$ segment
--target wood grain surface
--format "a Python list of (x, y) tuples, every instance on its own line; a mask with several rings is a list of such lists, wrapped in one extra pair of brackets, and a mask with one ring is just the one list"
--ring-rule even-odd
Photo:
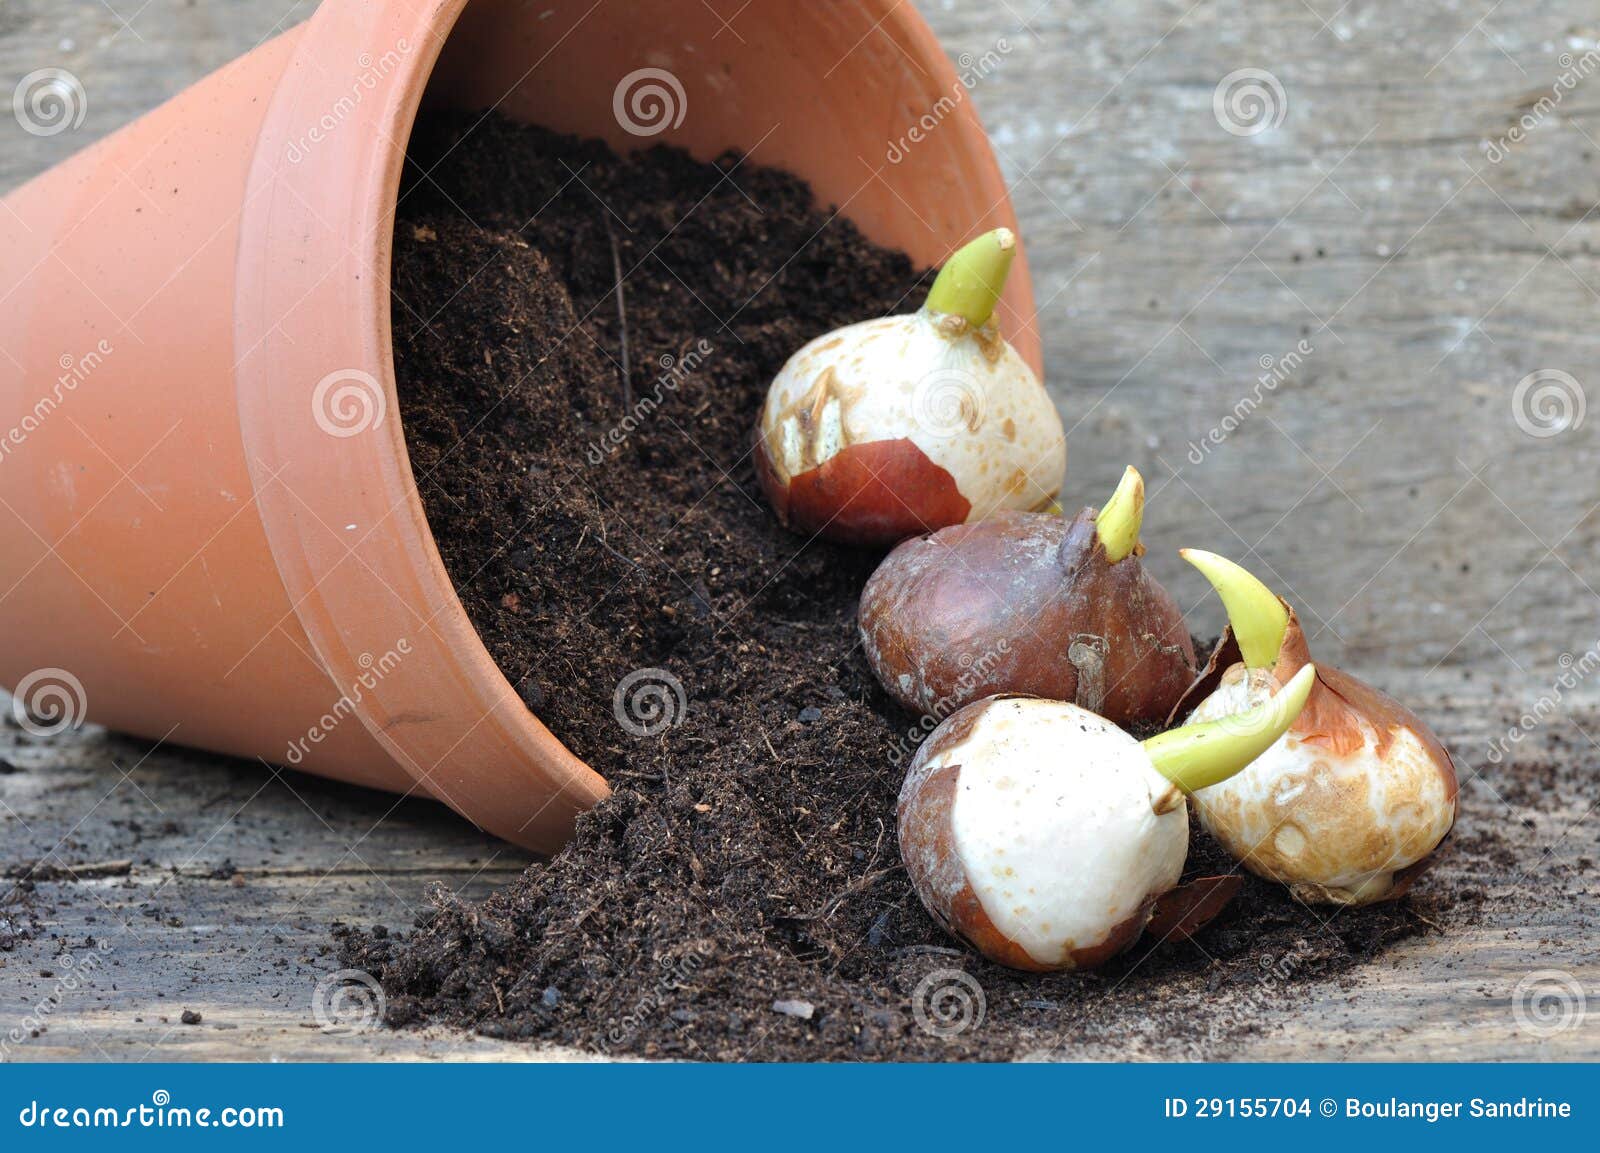
[[(954, 58), (998, 61), (972, 88), (1008, 174), (1032, 255), (1051, 388), (1069, 425), (1069, 500), (1097, 504), (1129, 461), (1144, 469), (1152, 492), (1145, 536), (1157, 569), (1205, 630), (1221, 621), (1214, 600), (1174, 554), (1179, 544), (1213, 548), (1251, 565), (1297, 604), (1319, 652), (1403, 694), (1436, 724), (1469, 775), (1461, 836), (1495, 826), (1522, 830), (1491, 876), (1483, 921), (1405, 944), (1290, 1014), (1274, 1010), (1226, 1056), (1257, 1058), (1600, 1057), (1600, 1005), (1574, 1029), (1533, 1031), (1512, 1010), (1519, 983), (1538, 970), (1560, 970), (1600, 997), (1594, 788), (1532, 804), (1485, 752), (1523, 713), (1551, 700), (1520, 753), (1600, 760), (1600, 684), (1559, 685), (1600, 641), (1597, 415), (1585, 414), (1586, 387), (1599, 385), (1600, 17), (1592, 3), (1295, 0), (944, 3), (921, 5)], [(10, 727), (0, 732), (0, 879), (20, 917), (15, 880), (31, 861), (110, 872), (34, 881), (40, 934), (0, 954), (0, 1038), (60, 985), (64, 957), (106, 956), (9, 1057), (538, 1057), (546, 1052), (445, 1033), (344, 1035), (319, 1028), (311, 1007), (332, 921), (409, 923), (429, 881), (479, 896), (526, 862), (438, 810), (249, 764), (141, 744), (91, 729), (43, 741)], [(0, 113), (0, 192), (17, 185), (313, 11), (301, 0), (6, 0), (0, 8), (0, 97), (38, 68), (67, 68), (82, 82), (89, 110), (78, 130), (40, 138)], [(1169, 1056), (1134, 1023), (1107, 1056)]]

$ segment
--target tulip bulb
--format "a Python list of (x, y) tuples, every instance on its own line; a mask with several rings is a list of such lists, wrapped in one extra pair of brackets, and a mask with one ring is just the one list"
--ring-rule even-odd
[[(1308, 705), (1290, 730), (1244, 772), (1193, 793), (1198, 819), (1232, 855), (1257, 875), (1288, 885), (1302, 901), (1340, 905), (1359, 905), (1402, 896), (1453, 825), (1457, 809), (1457, 779), (1451, 757), (1427, 725), (1398, 702), (1347, 673), (1320, 665)], [(1195, 723), (1238, 712), (1273, 694), (1277, 686), (1307, 666), (1310, 651), (1293, 609), (1242, 568), (1212, 553), (1185, 549), (1181, 554), (1210, 580), (1223, 599), (1231, 622), (1201, 675), (1174, 712)]]
[(918, 898), (941, 924), (995, 962), (1033, 972), (1097, 967), (1132, 945), (1144, 930), (1159, 899), (1178, 885), (1189, 847), (1186, 781), (1220, 779), (1239, 771), (1286, 730), (1304, 704), (1314, 675), (1309, 668), (1274, 697), (1241, 716), (1178, 730), (1142, 744), (1112, 723), (1076, 705), (1030, 697), (996, 696), (968, 705), (941, 724), (922, 745), (905, 778), (898, 805), (898, 832), (902, 857)]
[(947, 261), (920, 311), (851, 325), (811, 341), (789, 360), (772, 383), (760, 419), (755, 456), (760, 481), (781, 522), (794, 530), (859, 545), (887, 545), (919, 533), (980, 519), (1001, 510), (1046, 508), (1060, 491), (1065, 469), (1065, 436), (1059, 416), (1036, 375), (999, 333), (992, 317), (1016, 250), (1012, 232), (1000, 228), (970, 243)]
[(1160, 724), (1194, 678), (1195, 654), (1179, 605), (1143, 567), (1139, 540), (1144, 504), (1143, 478), (1130, 466), (1109, 502), (1099, 512), (1087, 507), (1071, 520), (1039, 513), (1007, 513), (902, 543), (883, 561), (864, 589), (858, 616), (866, 657), (885, 690), (907, 709), (941, 719), (966, 703), (996, 693), (1020, 693), (1075, 703), (1118, 724)]

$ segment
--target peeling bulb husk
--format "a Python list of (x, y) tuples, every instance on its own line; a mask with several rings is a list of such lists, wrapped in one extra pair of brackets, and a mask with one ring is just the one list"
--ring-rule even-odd
[(1200, 571), (1215, 588), (1224, 604), (1232, 631), (1246, 666), (1253, 669), (1272, 667), (1278, 660), (1289, 624), (1289, 613), (1281, 599), (1264, 584), (1240, 566), (1214, 553), (1195, 549), (1182, 549), (1179, 555)]
[(1218, 784), (1241, 772), (1276, 742), (1293, 725), (1303, 709), (1315, 683), (1315, 667), (1308, 663), (1269, 701), (1241, 713), (1215, 720), (1186, 725), (1145, 740), (1142, 744), (1156, 770), (1188, 794)]
[(975, 329), (984, 327), (990, 320), (1005, 286), (1016, 251), (1016, 237), (1007, 227), (992, 231), (970, 242), (952, 255), (942, 268), (927, 297), (925, 309), (931, 313), (959, 316)]
[(1115, 564), (1138, 550), (1145, 499), (1145, 487), (1140, 473), (1129, 465), (1112, 496), (1098, 514), (1096, 520), (1096, 532), (1110, 562)]
[[(1363, 905), (1402, 897), (1452, 828), (1457, 812), (1458, 782), (1452, 756), (1422, 718), (1382, 691), (1335, 668), (1318, 665), (1308, 703), (1288, 731), (1238, 774), (1190, 793), (1194, 816), (1236, 861), (1261, 878), (1288, 886), (1295, 899), (1311, 904)], [(1184, 716), (1190, 724), (1224, 723), (1273, 701), (1272, 692), (1293, 672), (1310, 666), (1309, 645), (1292, 608), (1286, 605), (1289, 625), (1276, 662), (1269, 668), (1247, 668), (1232, 626), (1213, 651), (1204, 670), (1169, 716), (1169, 724)]]

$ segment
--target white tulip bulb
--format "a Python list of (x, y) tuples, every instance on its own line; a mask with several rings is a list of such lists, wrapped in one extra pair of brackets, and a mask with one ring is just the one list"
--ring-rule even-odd
[(758, 429), (757, 464), (764, 488), (782, 522), (797, 531), (858, 544), (882, 545), (946, 526), (980, 519), (1000, 510), (1038, 510), (1052, 505), (1061, 488), (1067, 459), (1062, 421), (1034, 372), (1000, 335), (991, 318), (1016, 248), (1013, 234), (1002, 228), (964, 247), (947, 262), (921, 311), (853, 324), (815, 339), (792, 356), (770, 386)]
[(1141, 743), (1099, 715), (1074, 705), (1035, 697), (995, 696), (970, 704), (950, 717), (925, 740), (909, 770), (898, 800), (900, 852), (916, 893), (941, 924), (999, 964), (1034, 971), (1092, 968), (1122, 952), (1141, 936), (1159, 898), (1178, 885), (1189, 849), (1186, 792), (1238, 772), (1288, 728), (1304, 704), (1313, 677), (1310, 670), (1254, 710), (1213, 723), (1185, 726)]

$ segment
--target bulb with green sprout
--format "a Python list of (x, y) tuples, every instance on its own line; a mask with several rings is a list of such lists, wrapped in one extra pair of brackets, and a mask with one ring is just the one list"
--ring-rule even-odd
[[(1316, 903), (1359, 905), (1402, 896), (1455, 823), (1458, 780), (1449, 754), (1425, 722), (1396, 701), (1347, 673), (1320, 664), (1308, 704), (1290, 730), (1242, 774), (1194, 793), (1197, 818), (1239, 862), (1258, 875), (1290, 886), (1297, 898)], [(1265, 699), (1310, 662), (1308, 645), (1293, 609), (1245, 569), (1213, 553), (1181, 549), (1181, 555), (1203, 573), (1220, 594), (1231, 622), (1204, 670), (1173, 713), (1198, 723), (1241, 710)]]
[(897, 809), (900, 851), (915, 892), (936, 920), (992, 960), (1017, 969), (1040, 971), (1095, 968), (1132, 945), (1144, 931), (1162, 897), (1176, 889), (1185, 865), (1189, 836), (1186, 794), (1215, 785), (1240, 772), (1284, 733), (1303, 708), (1315, 675), (1308, 665), (1276, 694), (1238, 715), (1184, 726), (1140, 742), (1104, 718), (1072, 704), (1031, 697), (995, 696), (970, 704), (944, 721), (920, 747), (902, 786)]
[(996, 693), (1021, 693), (1075, 703), (1120, 725), (1161, 724), (1195, 676), (1196, 659), (1179, 605), (1143, 564), (1140, 540), (1145, 496), (1142, 476), (1130, 465), (1109, 500), (1098, 510), (1087, 506), (1073, 518), (1037, 513), (1008, 513), (903, 542), (880, 564), (863, 591), (858, 615), (865, 653), (880, 683), (904, 708), (941, 719), (965, 703)]
[(795, 353), (773, 380), (761, 414), (755, 454), (758, 476), (779, 520), (796, 531), (860, 545), (884, 546), (925, 531), (981, 519), (1003, 509), (1046, 509), (1061, 489), (1066, 463), (1065, 435), (1059, 416), (1035, 373), (999, 333), (993, 317), (1017, 248), (1014, 235), (1004, 228), (983, 235), (955, 253), (942, 268), (921, 310), (850, 325), (817, 338)]

